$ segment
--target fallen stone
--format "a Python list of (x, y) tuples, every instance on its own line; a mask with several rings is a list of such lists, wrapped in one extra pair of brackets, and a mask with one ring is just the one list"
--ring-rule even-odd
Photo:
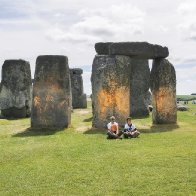
[(189, 107), (181, 104), (177, 104), (177, 110), (180, 111), (188, 111), (189, 109)]

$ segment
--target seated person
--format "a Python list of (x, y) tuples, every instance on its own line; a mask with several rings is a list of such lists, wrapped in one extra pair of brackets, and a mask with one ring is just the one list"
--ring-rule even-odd
[(127, 123), (125, 124), (124, 131), (124, 138), (135, 138), (139, 136), (140, 134), (140, 132), (139, 132), (134, 124), (132, 124), (131, 119), (131, 117), (128, 117), (127, 119)]
[(123, 139), (119, 137), (121, 136), (120, 135), (123, 133), (119, 133), (118, 123), (116, 122), (115, 121), (115, 117), (113, 116), (109, 119), (111, 119), (111, 122), (107, 124), (108, 131), (107, 134), (107, 136), (108, 134), (107, 139)]

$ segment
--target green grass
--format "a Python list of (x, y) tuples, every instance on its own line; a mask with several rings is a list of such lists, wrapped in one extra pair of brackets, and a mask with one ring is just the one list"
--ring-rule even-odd
[(30, 123), (30, 119), (15, 120), (6, 120), (0, 119), (0, 195), (4, 196), (9, 195), (115, 195), (185, 195), (196, 195), (196, 114), (196, 106), (189, 103), (190, 111), (182, 112), (178, 112), (178, 125), (167, 125), (153, 126), (151, 122), (151, 117), (142, 119), (133, 119), (134, 122), (142, 133), (139, 139), (117, 140), (107, 141), (104, 130), (95, 130), (91, 129), (91, 119), (92, 115), (90, 106), (89, 104), (88, 109), (79, 110), (74, 110), (72, 117), (72, 125), (69, 129), (54, 131), (35, 132), (29, 129)]

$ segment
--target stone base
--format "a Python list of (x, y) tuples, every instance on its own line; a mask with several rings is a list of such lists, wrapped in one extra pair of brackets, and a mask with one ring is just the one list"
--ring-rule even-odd
[(21, 108), (11, 107), (13, 108), (5, 109), (1, 110), (1, 113), (3, 117), (8, 118), (17, 118), (15, 119), (19, 118), (23, 118), (31, 116), (30, 115), (30, 111), (25, 107)]

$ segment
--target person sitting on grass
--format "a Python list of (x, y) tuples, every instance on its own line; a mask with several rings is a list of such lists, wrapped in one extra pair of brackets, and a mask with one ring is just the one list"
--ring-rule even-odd
[(121, 133), (119, 133), (119, 129), (118, 124), (119, 123), (115, 122), (115, 117), (113, 116), (109, 119), (111, 119), (111, 122), (107, 124), (108, 131), (107, 134), (107, 139), (123, 139), (120, 137)]
[(124, 132), (123, 135), (124, 133), (124, 138), (137, 138), (140, 134), (140, 132), (139, 132), (134, 124), (132, 124), (131, 117), (128, 117), (127, 119), (127, 123), (126, 123), (124, 128)]

